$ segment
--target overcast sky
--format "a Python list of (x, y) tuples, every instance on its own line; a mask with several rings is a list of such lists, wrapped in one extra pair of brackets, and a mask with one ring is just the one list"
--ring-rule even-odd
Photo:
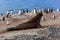
[(55, 8), (60, 8), (60, 0), (0, 0), (0, 13), (6, 13), (6, 10), (13, 9), (14, 11), (18, 11), (18, 9), (23, 8), (27, 8), (31, 10), (31, 9), (36, 8), (52, 8), (57, 9)]

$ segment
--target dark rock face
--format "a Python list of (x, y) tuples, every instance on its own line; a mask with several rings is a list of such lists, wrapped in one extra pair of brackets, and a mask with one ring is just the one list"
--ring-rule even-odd
[(8, 36), (9, 35), (10, 35), (9, 33), (6, 37), (5, 35), (0, 35), (0, 40), (60, 40), (60, 27), (51, 26), (53, 27), (48, 27), (48, 28), (41, 30), (40, 28), (39, 30), (35, 29), (38, 31), (34, 31), (33, 29), (33, 32), (38, 33), (35, 35), (33, 35), (31, 31), (31, 33), (30, 36), (28, 32), (27, 31), (28, 35), (26, 34), (25, 33), (20, 35), (21, 34), (14, 35), (10, 37)]

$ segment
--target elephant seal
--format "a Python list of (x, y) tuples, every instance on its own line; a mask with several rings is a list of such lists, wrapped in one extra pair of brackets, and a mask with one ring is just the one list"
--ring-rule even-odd
[(7, 31), (21, 30), (26, 29), (38, 28), (38, 25), (40, 27), (41, 26), (40, 23), (41, 18), (43, 15), (41, 11), (40, 13), (39, 13), (33, 18), (27, 22), (20, 24), (19, 25), (15, 27), (10, 28), (9, 27)]

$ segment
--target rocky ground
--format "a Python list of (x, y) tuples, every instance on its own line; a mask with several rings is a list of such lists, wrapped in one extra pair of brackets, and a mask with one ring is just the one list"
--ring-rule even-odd
[(60, 40), (60, 27), (58, 26), (50, 26), (46, 28), (40, 28), (34, 29), (24, 30), (14, 31), (8, 32), (1, 34), (0, 35), (0, 40)]

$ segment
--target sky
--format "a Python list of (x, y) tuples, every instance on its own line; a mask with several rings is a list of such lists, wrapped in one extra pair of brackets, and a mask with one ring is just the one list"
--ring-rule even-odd
[(14, 10), (14, 12), (18, 12), (19, 9), (23, 8), (23, 9), (27, 8), (31, 10), (35, 8), (54, 8), (52, 9), (60, 8), (60, 0), (0, 0), (0, 13), (6, 13), (7, 10)]

